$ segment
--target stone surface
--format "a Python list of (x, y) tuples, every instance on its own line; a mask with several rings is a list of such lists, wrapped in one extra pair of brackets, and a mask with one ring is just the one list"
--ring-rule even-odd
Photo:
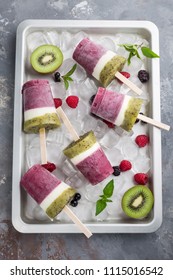
[(163, 182), (163, 224), (155, 233), (147, 234), (95, 234), (92, 238), (88, 240), (81, 234), (77, 235), (73, 234), (22, 234), (17, 232), (13, 227), (11, 223), (11, 202), (12, 168), (12, 145), (13, 123), (13, 108), (15, 53), (15, 43), (16, 29), (19, 23), (26, 19), (72, 19), (77, 20), (81, 19), (90, 20), (148, 20), (153, 22), (158, 26), (160, 33), (161, 91), (161, 109), (162, 121), (171, 125), (173, 117), (173, 100), (172, 96), (173, 82), (173, 43), (172, 39), (173, 29), (173, 21), (172, 0), (158, 0), (157, 4), (151, 0), (146, 1), (130, 0), (130, 6), (128, 0), (121, 1), (107, 0), (109, 1), (91, 0), (86, 1), (68, 0), (39, 0), (35, 2), (33, 10), (33, 1), (11, 0), (1, 1), (0, 2), (0, 60), (1, 64), (0, 71), (0, 170), (0, 259), (74, 259), (72, 260), (83, 259), (173, 259), (173, 194), (172, 190), (173, 174), (173, 151), (172, 146), (173, 132), (162, 132), (162, 146)]

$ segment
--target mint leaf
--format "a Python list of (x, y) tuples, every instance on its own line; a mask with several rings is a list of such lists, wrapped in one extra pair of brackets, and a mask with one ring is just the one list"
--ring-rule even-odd
[(74, 64), (70, 71), (65, 74), (64, 77), (68, 77), (72, 75), (76, 69), (77, 65), (78, 64)]
[(68, 76), (64, 78), (66, 79), (65, 80), (69, 81), (73, 81), (74, 80), (70, 77)]
[(129, 66), (131, 62), (131, 58), (134, 56), (137, 56), (140, 60), (141, 58), (138, 52), (138, 49), (141, 48), (141, 50), (144, 56), (148, 57), (149, 58), (153, 58), (160, 57), (149, 48), (147, 47), (142, 47), (143, 42), (139, 45), (135, 44), (134, 45), (128, 44), (121, 44), (118, 46), (124, 47), (129, 53), (129, 55), (127, 61), (127, 62)]
[(107, 202), (112, 202), (112, 200), (107, 198), (110, 198), (112, 196), (114, 188), (114, 183), (113, 178), (111, 181), (107, 183), (107, 184), (103, 190), (103, 194), (99, 196), (102, 198), (100, 199), (96, 202), (96, 211), (95, 215), (97, 216), (100, 213), (106, 208), (107, 204)]
[(66, 90), (69, 88), (69, 83), (64, 77), (63, 79)]
[(99, 214), (105, 209), (107, 205), (106, 202), (101, 199), (97, 201), (96, 204), (96, 211), (95, 215), (97, 216)]
[(113, 193), (114, 187), (114, 183), (113, 178), (105, 187), (103, 190), (103, 193), (106, 197), (107, 198), (111, 197)]
[(161, 56), (159, 56), (155, 53), (149, 48), (147, 47), (141, 47), (141, 52), (142, 50), (143, 55), (149, 58), (158, 58)]

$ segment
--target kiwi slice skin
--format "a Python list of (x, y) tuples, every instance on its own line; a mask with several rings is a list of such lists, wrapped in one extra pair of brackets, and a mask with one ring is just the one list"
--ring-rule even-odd
[(30, 62), (35, 71), (36, 71), (43, 74), (52, 73), (60, 67), (63, 61), (63, 54), (61, 50), (56, 46), (46, 44), (48, 45), (42, 45), (36, 48), (32, 53), (30, 58)]
[(122, 198), (122, 208), (126, 215), (132, 218), (137, 219), (141, 219), (146, 217), (150, 212), (153, 206), (154, 200), (154, 199), (153, 195), (151, 191), (148, 187), (141, 185), (136, 185), (134, 186), (125, 192)]

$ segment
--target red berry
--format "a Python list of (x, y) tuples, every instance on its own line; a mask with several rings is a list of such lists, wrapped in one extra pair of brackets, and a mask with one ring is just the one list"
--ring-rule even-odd
[(78, 104), (79, 100), (80, 99), (76, 96), (71, 96), (73, 95), (69, 96), (66, 98), (66, 103), (67, 103), (69, 107), (74, 108), (76, 108)]
[[(120, 72), (122, 75), (128, 79), (130, 77), (130, 73), (126, 72), (122, 72), (124, 71)], [(118, 79), (119, 83), (123, 84), (121, 83), (124, 83), (122, 81)]]
[(120, 163), (119, 167), (121, 171), (126, 171), (131, 169), (132, 167), (132, 165), (130, 161), (126, 160), (122, 160)]
[(103, 120), (104, 124), (105, 122), (109, 128), (114, 128), (115, 126), (116, 125), (106, 120)]
[(146, 135), (138, 135), (135, 139), (136, 144), (140, 147), (142, 147), (146, 146), (149, 142), (149, 137)]
[(134, 175), (134, 179), (136, 183), (143, 185), (147, 184), (148, 180), (148, 175), (144, 173), (137, 173)]
[(53, 163), (47, 162), (46, 164), (42, 164), (42, 166), (50, 172), (52, 172), (56, 169), (56, 165)]
[(58, 98), (54, 98), (54, 103), (56, 108), (60, 107), (62, 104), (62, 99)]

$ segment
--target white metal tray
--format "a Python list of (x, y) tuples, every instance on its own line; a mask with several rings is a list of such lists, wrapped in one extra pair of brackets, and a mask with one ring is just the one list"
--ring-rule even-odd
[[(48, 42), (54, 44), (56, 39), (54, 36), (56, 33), (61, 47), (65, 46), (65, 59), (70, 58), (71, 53), (67, 49), (70, 40), (75, 42), (83, 33), (89, 35), (93, 40), (98, 40), (111, 48), (114, 37), (118, 34), (126, 34), (129, 40), (133, 40), (132, 36), (140, 36), (149, 43), (150, 48), (159, 54), (159, 36), (157, 27), (151, 22), (145, 21), (76, 21), (42, 20), (25, 20), (17, 28), (16, 49), (15, 88), (14, 113), (13, 154), (12, 208), (12, 223), (17, 230), (24, 233), (79, 233), (78, 228), (69, 220), (61, 214), (53, 222), (43, 216), (36, 205), (20, 187), (19, 183), (22, 176), (31, 163), (38, 163), (40, 157), (38, 140), (38, 135), (27, 135), (22, 132), (22, 99), (21, 90), (23, 83), (32, 78), (41, 78), (43, 77), (32, 72), (28, 63), (29, 51), (27, 44), (27, 38), (35, 32), (42, 33)], [(73, 180), (77, 178), (77, 186), (83, 197), (78, 206), (72, 209), (79, 217), (90, 229), (94, 233), (141, 233), (152, 232), (158, 229), (162, 221), (162, 187), (161, 146), (161, 133), (159, 129), (152, 127), (148, 125), (144, 126), (137, 125), (134, 129), (134, 135), (125, 135), (118, 136), (117, 132), (113, 130), (108, 130), (104, 127), (106, 136), (100, 135), (100, 126), (96, 132), (105, 152), (111, 147), (111, 135), (118, 137), (119, 143), (114, 149), (118, 148), (122, 153), (121, 157), (128, 156), (128, 145), (133, 145), (134, 136), (137, 134), (148, 133), (150, 138), (150, 143), (147, 150), (140, 150), (136, 157), (129, 155), (129, 158), (133, 163), (134, 168), (129, 172), (118, 177), (114, 177), (115, 184), (115, 188), (114, 192), (116, 201), (119, 206), (115, 206), (115, 216), (112, 208), (95, 218), (93, 214), (93, 206), (96, 200), (96, 196), (101, 194), (103, 187), (108, 180), (94, 187), (88, 185), (77, 173)], [(135, 169), (135, 165), (141, 164), (139, 158), (144, 160), (147, 152), (150, 165), (148, 172), (150, 176), (150, 186), (153, 192), (155, 200), (154, 207), (150, 215), (146, 218), (142, 220), (128, 219), (118, 207), (120, 207), (120, 198), (125, 190), (135, 184), (132, 179), (133, 175), (138, 168)], [(160, 79), (159, 59), (148, 59), (145, 66), (150, 73), (150, 79), (148, 85), (143, 89), (146, 93), (148, 104), (148, 115), (156, 120), (160, 120)], [(81, 107), (79, 111), (67, 112), (79, 133), (85, 132), (85, 130), (94, 129), (94, 118), (88, 127), (84, 121), (83, 131), (78, 126), (84, 116), (80, 116), (82, 109)], [(54, 132), (50, 132), (47, 137), (48, 144), (53, 143), (56, 149), (57, 141), (62, 141), (62, 148), (66, 146), (70, 141), (70, 135), (61, 137), (62, 128), (58, 133)], [(79, 92), (82, 85), (84, 91), (84, 80), (92, 87), (92, 91), (98, 86), (95, 81), (82, 72), (84, 76), (83, 80), (77, 82)], [(67, 175), (67, 169), (64, 175), (62, 170), (58, 176), (67, 181), (71, 179)], [(80, 94), (81, 103), (85, 108), (87, 97)], [(54, 162), (56, 154), (50, 152), (48, 160)], [(126, 86), (122, 86), (120, 90), (129, 93)], [(121, 141), (124, 141), (123, 145), (127, 150), (123, 152)], [(34, 147), (31, 153), (28, 151), (34, 142)], [(91, 199), (91, 192), (95, 190), (94, 198)], [(69, 94), (73, 92), (73, 85), (71, 84)], [(119, 164), (112, 156), (112, 163)], [(62, 160), (63, 156), (60, 156), (57, 162)], [(50, 81), (53, 82), (53, 78), (49, 76)], [(27, 159), (35, 155), (31, 160)], [(85, 216), (83, 210), (87, 211)], [(78, 114), (74, 118), (73, 114)], [(64, 110), (67, 110), (64, 104)]]

